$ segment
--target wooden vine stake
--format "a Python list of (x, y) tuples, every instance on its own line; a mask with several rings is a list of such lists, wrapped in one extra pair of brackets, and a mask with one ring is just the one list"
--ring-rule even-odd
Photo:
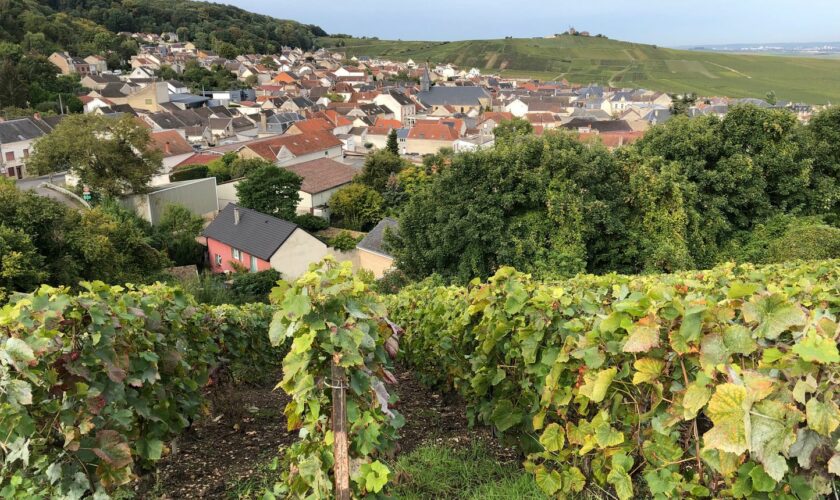
[(349, 482), (350, 478), (348, 444), (346, 402), (346, 389), (344, 369), (339, 364), (338, 354), (334, 354), (331, 366), (332, 390), (332, 428), (334, 439), (334, 460), (335, 494), (337, 500), (347, 500), (351, 499)]

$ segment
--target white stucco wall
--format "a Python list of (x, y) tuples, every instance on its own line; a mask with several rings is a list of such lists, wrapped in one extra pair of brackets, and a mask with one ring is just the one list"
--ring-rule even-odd
[(281, 273), (283, 280), (294, 280), (306, 272), (310, 264), (321, 261), (329, 253), (328, 248), (325, 244), (313, 236), (298, 228), (289, 237), (270, 259), (271, 267)]

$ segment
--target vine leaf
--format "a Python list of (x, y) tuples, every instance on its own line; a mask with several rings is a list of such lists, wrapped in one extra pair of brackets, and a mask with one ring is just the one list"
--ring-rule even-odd
[(539, 441), (547, 452), (555, 452), (560, 450), (563, 448), (565, 441), (565, 433), (562, 427), (556, 423), (551, 423), (546, 428), (540, 437)]
[(657, 325), (652, 326), (636, 324), (631, 329), (630, 334), (623, 348), (623, 352), (634, 353), (640, 353), (648, 351), (659, 346), (660, 342), (660, 338), (659, 329)]
[(723, 336), (723, 340), (726, 347), (730, 352), (745, 355), (751, 355), (757, 348), (757, 344), (752, 337), (752, 331), (748, 328), (742, 325), (732, 325), (724, 330)]
[(828, 471), (836, 476), (840, 476), (840, 454), (834, 454), (828, 463)]
[(544, 466), (541, 466), (536, 469), (535, 476), (535, 480), (540, 489), (548, 495), (552, 496), (563, 486), (560, 474), (555, 470), (548, 471)]
[(613, 379), (617, 373), (617, 369), (614, 367), (600, 371), (596, 374), (587, 373), (584, 377), (584, 383), (579, 389), (579, 393), (585, 396), (593, 402), (598, 403), (604, 400), (608, 389)]
[(748, 448), (748, 439), (750, 431), (748, 414), (749, 404), (747, 398), (747, 392), (745, 387), (729, 383), (718, 385), (709, 402), (706, 413), (715, 425), (703, 435), (706, 447), (737, 454), (744, 453)]
[(811, 398), (806, 405), (806, 415), (808, 427), (821, 435), (828, 436), (840, 426), (840, 412), (837, 405), (833, 401), (829, 400), (824, 403), (819, 401), (815, 398)]
[(803, 325), (806, 320), (805, 314), (799, 306), (788, 301), (786, 297), (777, 293), (771, 295), (754, 297), (742, 307), (742, 312), (745, 320), (750, 323), (758, 323), (755, 333), (759, 338), (776, 339), (782, 333), (792, 327)]
[(819, 334), (813, 333), (808, 335), (793, 346), (792, 351), (798, 355), (806, 362), (814, 362), (823, 364), (840, 362), (840, 353), (837, 348), (835, 341)]
[(822, 444), (822, 440), (818, 434), (808, 429), (801, 428), (797, 430), (797, 441), (790, 447), (789, 456), (797, 459), (800, 466), (806, 469), (810, 469), (813, 452)]
[(684, 395), (682, 403), (683, 409), (683, 418), (686, 420), (690, 420), (696, 417), (699, 411), (704, 407), (711, 397), (711, 392), (706, 384), (701, 384), (695, 381), (695, 382), (689, 385)]
[(653, 358), (642, 358), (635, 361), (633, 366), (636, 371), (633, 377), (633, 384), (638, 385), (644, 383), (651, 383), (657, 380), (665, 366), (665, 361)]
[(491, 416), (491, 420), (496, 425), (498, 432), (503, 432), (520, 423), (523, 417), (521, 410), (515, 409), (511, 401), (509, 400), (500, 400), (496, 406)]

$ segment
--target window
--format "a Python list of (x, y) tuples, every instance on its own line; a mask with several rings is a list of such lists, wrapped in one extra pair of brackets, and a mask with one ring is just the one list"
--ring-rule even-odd
[(24, 158), (28, 158), (29, 156), (29, 149), (24, 149), (23, 152), (23, 156)]
[(15, 156), (14, 152), (6, 152), (5, 155), (5, 160), (8, 161), (13, 161), (15, 160)]
[(219, 254), (215, 254), (215, 260), (216, 266), (221, 266), (222, 264), (222, 256)]
[(256, 273), (258, 270), (257, 264), (257, 259), (255, 256), (251, 256), (250, 259), (250, 268), (251, 272)]
[(232, 257), (234, 260), (241, 261), (241, 254), (240, 250), (233, 248), (232, 251)]

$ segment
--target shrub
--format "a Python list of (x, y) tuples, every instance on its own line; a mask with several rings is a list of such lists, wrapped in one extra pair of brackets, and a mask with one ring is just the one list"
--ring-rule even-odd
[(175, 182), (182, 181), (207, 178), (209, 175), (209, 167), (205, 165), (196, 165), (177, 169), (170, 174), (169, 178), (171, 182)]
[(357, 244), (361, 239), (361, 237), (355, 237), (347, 231), (341, 231), (340, 233), (328, 241), (329, 246), (340, 251), (345, 252), (355, 249)]
[(295, 217), (294, 222), (305, 230), (311, 232), (323, 230), (329, 227), (329, 223), (325, 218), (309, 214), (300, 214)]
[(231, 290), (238, 300), (238, 303), (267, 302), (269, 294), (273, 288), (281, 278), (281, 274), (272, 268), (267, 270), (254, 273), (237, 273), (233, 275), (232, 281)]

